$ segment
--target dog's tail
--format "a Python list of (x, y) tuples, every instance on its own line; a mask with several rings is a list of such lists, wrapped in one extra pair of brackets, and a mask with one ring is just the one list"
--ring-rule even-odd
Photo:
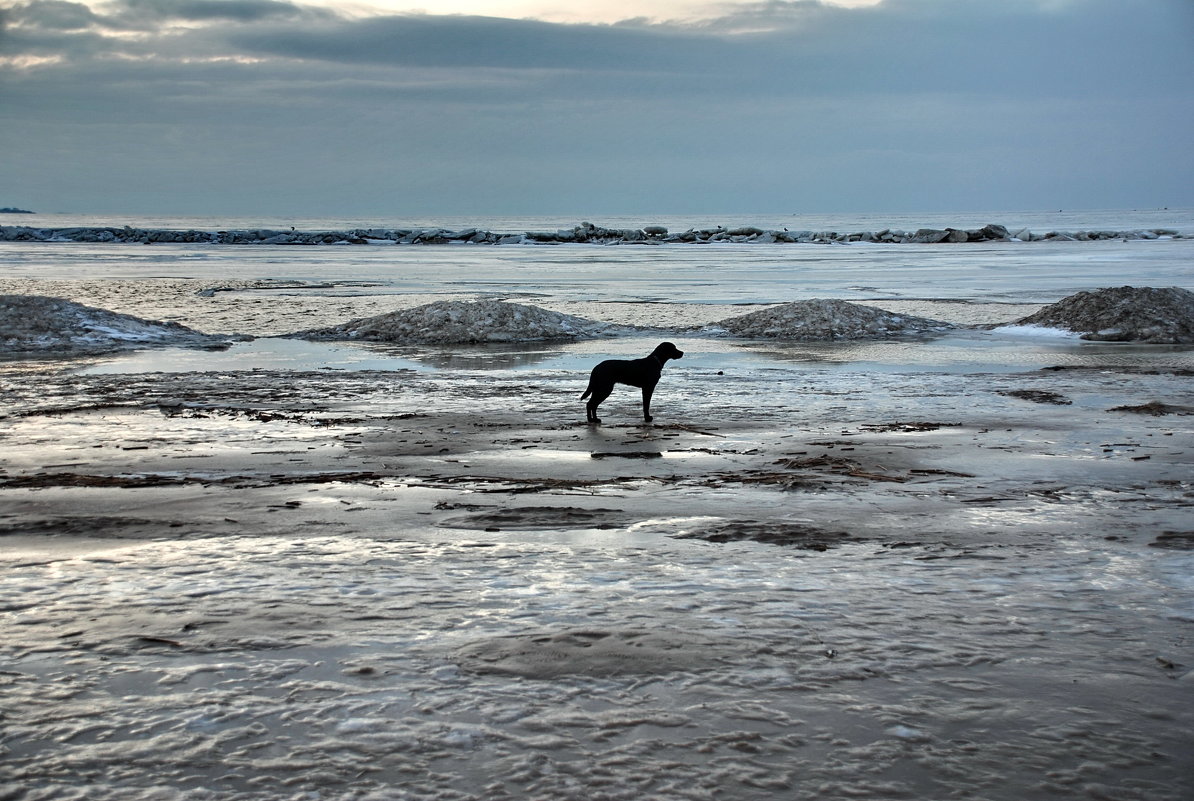
[(592, 391), (591, 384), (584, 392), (580, 397), (582, 400), (586, 398), (590, 395)]

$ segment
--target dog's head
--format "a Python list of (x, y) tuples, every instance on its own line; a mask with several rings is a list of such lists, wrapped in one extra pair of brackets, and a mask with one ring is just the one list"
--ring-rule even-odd
[(657, 346), (652, 355), (657, 356), (661, 361), (665, 361), (669, 359), (679, 359), (683, 357), (684, 353), (677, 348), (673, 343), (665, 342)]

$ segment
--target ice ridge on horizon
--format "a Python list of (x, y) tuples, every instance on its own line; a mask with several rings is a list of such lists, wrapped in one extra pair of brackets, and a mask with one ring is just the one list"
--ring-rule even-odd
[(254, 245), (409, 245), (468, 244), (486, 245), (591, 243), (596, 244), (701, 244), (724, 243), (778, 244), (958, 244), (980, 242), (1007, 242), (1145, 240), (1185, 237), (1179, 231), (1163, 228), (1124, 230), (1051, 231), (1037, 234), (1025, 228), (1013, 231), (994, 223), (978, 228), (921, 228), (911, 231), (888, 228), (856, 232), (767, 229), (751, 226), (694, 228), (675, 233), (662, 226), (648, 225), (638, 228), (608, 228), (584, 222), (570, 229), (505, 233), (472, 228), (453, 230), (442, 228), (364, 228), (335, 231), (310, 231), (263, 229), (225, 230), (146, 229), (129, 226), (95, 226), (52, 228), (25, 226), (0, 226), (0, 241), (219, 244)]

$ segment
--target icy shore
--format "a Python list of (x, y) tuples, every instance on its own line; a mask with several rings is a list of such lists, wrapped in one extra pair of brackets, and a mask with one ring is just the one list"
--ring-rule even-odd
[[(237, 248), (5, 245), (15, 264), (3, 287), (27, 300), (4, 326), (27, 326), (41, 303), (62, 303), (55, 327), (101, 313), (45, 295), (192, 327), (174, 334), (368, 328), (385, 343), (262, 338), (218, 352), (173, 349), (95, 356), (86, 348), (0, 362), (0, 798), (6, 801), (392, 801), (621, 801), (982, 799), (986, 801), (1187, 801), (1194, 720), (1193, 348), (1009, 337), (975, 327), (1021, 318), (1085, 287), (1118, 285), (1128, 259), (1139, 283), (1185, 284), (1189, 244), (1112, 244), (945, 249), (853, 248), (614, 248), (532, 249)], [(483, 299), (456, 316), (467, 336), (542, 334), (535, 320), (669, 327), (524, 345), (393, 344), (446, 299)], [(647, 354), (660, 339), (675, 339), (687, 355), (667, 368), (644, 426), (638, 391), (621, 386), (604, 406), (605, 425), (586, 424), (580, 394), (593, 363)], [(938, 337), (900, 337), (885, 313), (943, 320), (959, 327)], [(498, 296), (534, 303), (513, 328), (503, 322)], [(866, 333), (879, 321), (877, 338), (809, 343), (811, 332)], [(867, 304), (805, 301), (839, 284)], [(745, 336), (699, 332), (700, 325), (764, 323)], [(1078, 326), (1080, 308), (1049, 323)]]
[(1098, 230), (1033, 232), (1025, 228), (1012, 231), (1000, 224), (989, 224), (979, 228), (919, 228), (914, 230), (884, 229), (851, 232), (775, 229), (746, 226), (728, 228), (721, 226), (673, 232), (662, 226), (648, 225), (638, 228), (608, 228), (585, 222), (571, 228), (552, 231), (499, 232), (470, 228), (455, 231), (443, 228), (362, 228), (336, 231), (260, 230), (190, 230), (146, 229), (127, 226), (44, 228), (25, 226), (0, 226), (0, 241), (222, 244), (245, 245), (394, 245), (479, 244), (490, 245), (587, 243), (602, 244), (707, 244), (715, 243), (790, 244), (836, 244), (859, 243), (901, 244), (953, 244), (983, 242), (1042, 242), (1120, 240), (1150, 240), (1184, 237), (1174, 229)]

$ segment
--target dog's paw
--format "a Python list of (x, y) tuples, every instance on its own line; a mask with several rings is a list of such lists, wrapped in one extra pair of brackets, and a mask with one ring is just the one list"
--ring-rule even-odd
[(649, 423), (653, 421), (653, 417), (648, 415), (649, 416), (645, 416), (645, 422)]

